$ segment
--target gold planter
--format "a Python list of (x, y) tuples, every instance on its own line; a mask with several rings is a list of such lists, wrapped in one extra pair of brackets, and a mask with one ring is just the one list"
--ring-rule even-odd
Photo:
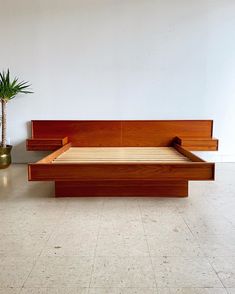
[(1, 147), (0, 145), (0, 169), (3, 169), (8, 167), (11, 163), (11, 151), (12, 147), (11, 145), (7, 145), (7, 147)]

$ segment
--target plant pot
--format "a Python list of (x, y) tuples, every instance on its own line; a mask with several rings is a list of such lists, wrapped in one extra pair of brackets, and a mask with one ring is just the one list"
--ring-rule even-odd
[(1, 147), (0, 145), (0, 169), (3, 169), (8, 167), (11, 163), (11, 153), (12, 147), (11, 145), (7, 145), (7, 147)]

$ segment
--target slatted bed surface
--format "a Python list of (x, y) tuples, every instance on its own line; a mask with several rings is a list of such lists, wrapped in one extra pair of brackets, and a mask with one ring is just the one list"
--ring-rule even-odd
[(175, 148), (171, 147), (71, 147), (66, 151), (53, 160), (52, 163), (56, 164), (65, 163), (129, 163), (191, 163), (190, 159), (178, 152)]

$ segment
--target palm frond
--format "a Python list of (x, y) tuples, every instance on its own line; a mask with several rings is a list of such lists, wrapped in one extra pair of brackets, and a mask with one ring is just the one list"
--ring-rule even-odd
[(0, 99), (3, 99), (7, 101), (13, 99), (16, 95), (21, 93), (26, 94), (34, 93), (31, 91), (25, 89), (28, 89), (31, 85), (28, 83), (30, 82), (23, 81), (19, 82), (18, 79), (19, 78), (15, 78), (11, 81), (9, 68), (6, 73), (4, 70), (1, 74), (0, 72)]

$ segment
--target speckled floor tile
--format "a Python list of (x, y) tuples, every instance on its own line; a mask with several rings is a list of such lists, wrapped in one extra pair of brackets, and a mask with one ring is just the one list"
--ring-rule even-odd
[(204, 288), (213, 287), (223, 287), (215, 272), (209, 263), (205, 258), (199, 257), (152, 257), (155, 273), (156, 280), (158, 287), (164, 287), (169, 288), (173, 287), (185, 288), (183, 287), (194, 288), (199, 288), (206, 287)]
[(97, 235), (92, 232), (71, 232), (69, 233), (57, 233), (53, 234), (45, 246), (44, 250), (43, 250), (41, 255), (50, 256), (94, 256), (94, 254), (97, 242)]
[(184, 233), (176, 232), (168, 232), (159, 234), (149, 235), (146, 236), (149, 248), (150, 254), (152, 256), (183, 256), (187, 257), (192, 256), (202, 256), (204, 255), (198, 244), (195, 239), (190, 232)]
[(93, 259), (88, 257), (62, 257), (46, 256), (38, 259), (35, 266), (29, 276), (25, 284), (25, 287), (59, 287), (57, 286), (65, 287), (67, 286), (88, 287), (90, 282), (92, 267)]
[(92, 276), (91, 287), (138, 287), (143, 288), (150, 287), (156, 287), (151, 261), (149, 257), (97, 257), (95, 260), (93, 275)]
[(235, 257), (212, 257), (214, 258), (209, 258), (209, 260), (216, 272), (225, 287), (231, 288), (235, 288)]
[(158, 294), (158, 292), (156, 288), (90, 288), (88, 293), (91, 294)]
[(158, 290), (158, 294), (227, 294), (225, 289), (221, 288), (167, 288), (159, 288)]
[(88, 288), (72, 287), (64, 287), (58, 288), (54, 287), (56, 288), (23, 288), (20, 293), (21, 294), (88, 294)]
[(128, 234), (118, 233), (114, 233), (112, 234), (101, 234), (99, 235), (96, 249), (96, 256), (132, 256), (149, 256), (149, 251), (146, 239), (144, 235), (138, 234)]
[(20, 292), (21, 288), (0, 288), (0, 294), (20, 294)]
[(35, 259), (30, 257), (12, 257), (9, 256), (5, 257), (0, 257), (0, 267), (1, 265), (0, 272), (0, 287), (6, 287), (11, 287), (15, 288), (22, 287), (24, 283), (31, 271), (35, 263)]

